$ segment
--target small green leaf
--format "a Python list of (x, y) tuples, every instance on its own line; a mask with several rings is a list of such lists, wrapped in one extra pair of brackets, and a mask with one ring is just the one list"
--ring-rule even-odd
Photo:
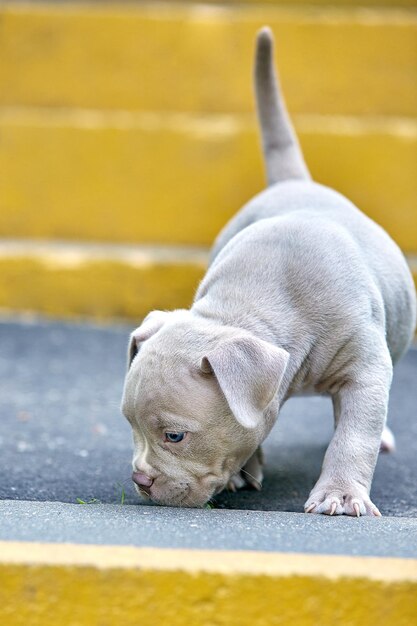
[(114, 484), (117, 489), (121, 489), (120, 502), (120, 504), (124, 505), (126, 494), (123, 484), (120, 482), (118, 482)]

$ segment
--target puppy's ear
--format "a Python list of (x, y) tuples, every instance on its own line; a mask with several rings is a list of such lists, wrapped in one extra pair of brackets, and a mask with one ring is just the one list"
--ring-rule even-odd
[(289, 353), (282, 349), (255, 337), (247, 336), (239, 336), (224, 340), (215, 350), (204, 357), (201, 362), (201, 370), (206, 373), (213, 372), (232, 412), (240, 424), (247, 428), (255, 428), (263, 418), (263, 413), (274, 397), (279, 387), (289, 360)]
[(131, 333), (128, 349), (128, 370), (132, 362), (139, 350), (140, 344), (148, 339), (158, 331), (163, 326), (170, 314), (169, 312), (155, 310), (148, 314), (140, 326)]

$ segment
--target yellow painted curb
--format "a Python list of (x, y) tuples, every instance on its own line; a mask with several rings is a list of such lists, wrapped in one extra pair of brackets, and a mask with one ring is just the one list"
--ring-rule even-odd
[(371, 114), (415, 116), (417, 111), (416, 50), (417, 15), (414, 10), (400, 9), (331, 8), (234, 5), (228, 7), (158, 3), (99, 4), (65, 3), (25, 4), (6, 2), (0, 6), (0, 104), (141, 110), (212, 112), (247, 112), (252, 110), (252, 89), (251, 80), (254, 35), (259, 27), (268, 23), (275, 32), (280, 71), (289, 108), (294, 113)]
[(58, 317), (74, 317), (83, 316), (99, 318), (117, 317), (139, 319), (155, 308), (170, 309), (190, 306), (199, 281), (204, 273), (208, 256), (207, 251), (195, 248), (171, 248), (86, 245), (52, 244), (25, 241), (27, 242), (0, 242), (0, 308), (7, 310), (35, 312)]
[[(417, 0), (330, 0), (303, 0), (285, 0), (285, 5), (290, 6), (296, 6), (300, 5), (304, 7), (313, 5), (339, 7), (353, 7), (357, 6), (362, 7), (380, 7), (384, 6), (393, 7), (413, 7), (417, 6)], [(226, 6), (238, 4), (239, 5), (259, 5), (263, 6), (268, 5), (280, 5), (282, 0), (222, 0), (221, 4)], [(184, 3), (193, 4), (199, 4), (202, 0), (180, 0)], [(219, 4), (219, 0), (205, 0), (203, 4)]]
[[(154, 309), (172, 309), (190, 306), (197, 286), (205, 271), (208, 259), (208, 249), (187, 247), (127, 246), (57, 243), (29, 241), (0, 241), (0, 309), (6, 311), (33, 312), (58, 317), (89, 317), (104, 319), (117, 317), (138, 320)], [(417, 254), (407, 257), (417, 288)]]
[(414, 560), (267, 553), (172, 550), (127, 547), (16, 543), (0, 543), (0, 621), (8, 626), (46, 626), (59, 624), (75, 626), (164, 625), (205, 626), (212, 625), (267, 626), (277, 624), (296, 624), (302, 626), (346, 624), (367, 626), (370, 622), (384, 625), (411, 626), (416, 612), (417, 564)]
[[(417, 0), (307, 0), (285, 0), (286, 5), (316, 6), (325, 6), (326, 8), (331, 4), (332, 7), (353, 7), (357, 6), (362, 7), (386, 7), (413, 7), (417, 6)], [(242, 4), (263, 5), (268, 4), (277, 5), (281, 4), (281, 0), (222, 0), (221, 4), (226, 5)], [(219, 4), (219, 0), (204, 0), (204, 4)], [(194, 3), (199, 4), (202, 0), (182, 0), (187, 3)]]
[[(257, 130), (253, 116), (226, 115), (210, 116), (116, 112), (0, 109), (0, 237), (39, 237), (130, 242), (150, 242), (210, 245), (224, 224), (256, 193), (264, 188), (264, 176)], [(417, 195), (417, 121), (411, 119), (310, 116), (297, 116), (295, 120), (305, 154), (315, 179), (342, 192), (387, 230), (405, 251), (417, 250), (417, 214), (415, 202)]]
[[(386, 6), (391, 7), (413, 7), (417, 6), (417, 0), (331, 0), (331, 7), (349, 7), (353, 6), (368, 7), (382, 7)], [(281, 0), (222, 0), (223, 5), (244, 4), (263, 5), (268, 4), (277, 5), (281, 4)], [(306, 6), (315, 5), (328, 7), (330, 4), (330, 0), (303, 0), (285, 0), (285, 5), (299, 5)], [(205, 0), (205, 4), (219, 4), (219, 0)], [(186, 2), (191, 2), (200, 3), (202, 0), (183, 0)]]

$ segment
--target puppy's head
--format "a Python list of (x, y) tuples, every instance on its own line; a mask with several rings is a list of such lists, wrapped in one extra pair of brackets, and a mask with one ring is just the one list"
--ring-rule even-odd
[(225, 487), (231, 476), (236, 473), (253, 453), (269, 431), (275, 418), (276, 405), (273, 401), (282, 379), (289, 357), (287, 352), (236, 328), (221, 326), (196, 317), (188, 311), (177, 311), (170, 313), (155, 311), (132, 334), (129, 347), (129, 367), (125, 383), (122, 410), (132, 427), (135, 450), (133, 461), (133, 478), (138, 492), (160, 504), (180, 506), (201, 506)]

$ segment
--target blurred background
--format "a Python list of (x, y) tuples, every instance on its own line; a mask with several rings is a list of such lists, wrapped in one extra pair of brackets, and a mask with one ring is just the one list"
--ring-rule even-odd
[(53, 316), (140, 319), (151, 309), (189, 306), (198, 281), (204, 271), (211, 242), (228, 219), (265, 184), (252, 93), (252, 62), (255, 33), (261, 25), (270, 24), (276, 39), (276, 57), (285, 97), (314, 179), (344, 193), (391, 234), (403, 250), (417, 278), (417, 0), (319, 0), (191, 2), (115, 2), (0, 2), (0, 306), (3, 311), (29, 311)]

